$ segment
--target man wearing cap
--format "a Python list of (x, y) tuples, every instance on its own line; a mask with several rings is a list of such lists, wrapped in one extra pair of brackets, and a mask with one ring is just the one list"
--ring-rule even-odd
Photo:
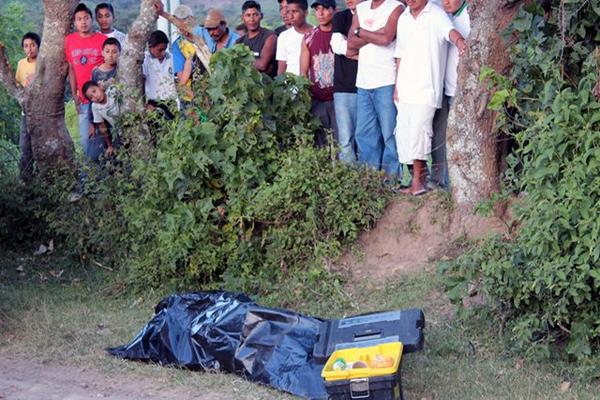
[(315, 132), (315, 145), (321, 147), (327, 145), (327, 130), (333, 130), (334, 138), (337, 143), (337, 127), (333, 102), (334, 64), (334, 54), (331, 47), (332, 27), (332, 20), (336, 10), (335, 0), (316, 0), (312, 4), (319, 25), (306, 34), (302, 43), (300, 62), (300, 69), (301, 75), (307, 77), (312, 83), (310, 91), (312, 99), (311, 113), (321, 121), (322, 128)]
[(221, 11), (217, 9), (210, 9), (208, 12), (203, 24), (204, 31), (203, 38), (212, 54), (223, 48), (229, 48), (235, 45), (236, 41), (239, 39), (239, 35), (235, 32), (230, 31), (227, 25), (226, 19)]

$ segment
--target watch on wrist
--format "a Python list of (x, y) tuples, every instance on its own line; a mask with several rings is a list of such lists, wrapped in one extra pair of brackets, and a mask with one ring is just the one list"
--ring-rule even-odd
[(360, 37), (360, 35), (361, 27), (357, 27), (354, 31), (354, 33), (356, 37)]

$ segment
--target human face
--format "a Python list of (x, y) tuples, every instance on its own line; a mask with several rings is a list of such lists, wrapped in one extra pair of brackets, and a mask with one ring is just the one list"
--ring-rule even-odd
[(34, 40), (30, 39), (25, 39), (23, 42), (23, 49), (27, 58), (27, 59), (31, 60), (37, 58), (39, 48), (38, 48), (37, 44)]
[(103, 57), (106, 64), (113, 66), (117, 65), (120, 52), (117, 46), (109, 44), (104, 46), (102, 52)]
[(74, 22), (77, 32), (85, 34), (90, 33), (92, 28), (92, 20), (90, 15), (85, 11), (80, 11), (75, 13)]
[(289, 21), (294, 27), (300, 27), (305, 24), (307, 11), (303, 9), (300, 5), (295, 3), (287, 4), (288, 11), (287, 13)]
[(214, 28), (206, 28), (209, 33), (211, 37), (215, 42), (219, 42), (224, 35), (226, 31), (226, 24), (222, 22), (216, 27)]
[(248, 8), (242, 15), (242, 21), (246, 27), (249, 32), (256, 32), (260, 28), (260, 24), (262, 17), (262, 13), (255, 8)]
[(92, 86), (88, 88), (86, 92), (86, 96), (91, 102), (96, 103), (104, 103), (105, 101), (105, 92), (101, 87), (97, 86)]
[(96, 20), (100, 28), (100, 31), (104, 33), (108, 33), (112, 32), (113, 16), (109, 9), (105, 8), (97, 10), (96, 16)]
[(162, 62), (164, 59), (166, 54), (167, 46), (169, 46), (165, 43), (160, 43), (153, 47), (150, 47), (149, 50), (153, 57), (157, 59)]
[(315, 8), (315, 15), (319, 24), (319, 26), (327, 26), (331, 25), (331, 22), (335, 11), (332, 7), (328, 8), (321, 5), (317, 5)]
[(420, 11), (424, 8), (428, 1), (429, 0), (406, 0), (406, 2), (411, 11), (411, 13), (420, 13)]
[(288, 5), (287, 0), (283, 0), (280, 4), (279, 9), (280, 7), (280, 13), (282, 21), (286, 26), (290, 26), (291, 24), (288, 17)]
[(357, 9), (356, 8), (356, 5), (362, 1), (363, 0), (345, 0), (345, 3), (348, 9), (353, 10)]
[(463, 0), (443, 0), (442, 3), (444, 10), (448, 13), (454, 14), (461, 6), (463, 4)]
[(189, 37), (192, 33), (196, 23), (196, 21), (194, 17), (187, 17), (189, 18), (182, 19), (176, 18), (177, 22), (178, 20), (178, 25), (179, 29), (184, 36)]

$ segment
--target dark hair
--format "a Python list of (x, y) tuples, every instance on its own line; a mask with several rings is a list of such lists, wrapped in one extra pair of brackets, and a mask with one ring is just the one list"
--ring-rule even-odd
[(25, 40), (28, 39), (32, 40), (36, 43), (38, 47), (40, 46), (41, 42), (40, 36), (36, 33), (32, 32), (28, 32), (23, 35), (21, 43), (21, 47), (23, 47), (24, 43)]
[(155, 30), (157, 31), (152, 32), (149, 38), (148, 43), (148, 47), (154, 47), (160, 44), (169, 44), (169, 40), (167, 36), (164, 32), (160, 30)]
[(91, 100), (87, 95), (87, 91), (92, 87), (97, 87), (99, 86), (97, 82), (93, 80), (90, 80), (83, 84), (82, 91), (84, 96), (88, 101), (92, 101)]
[(261, 12), (261, 7), (259, 3), (257, 1), (253, 0), (248, 0), (244, 2), (242, 6), (242, 13), (246, 11), (247, 9), (254, 8)]
[(95, 14), (97, 17), (99, 10), (106, 9), (108, 9), (113, 17), (114, 17), (114, 9), (112, 5), (113, 4), (105, 3), (99, 3), (95, 8)]
[(120, 42), (116, 38), (110, 37), (103, 42), (102, 48), (103, 50), (105, 46), (109, 45), (113, 45), (117, 46), (118, 50), (121, 51), (121, 46)]
[(92, 11), (83, 3), (79, 3), (75, 9), (73, 14), (73, 18), (74, 18), (76, 13), (83, 11), (89, 14), (90, 18), (93, 18)]
[(308, 10), (308, 4), (307, 0), (288, 0), (288, 5), (291, 4), (298, 4), (304, 11)]

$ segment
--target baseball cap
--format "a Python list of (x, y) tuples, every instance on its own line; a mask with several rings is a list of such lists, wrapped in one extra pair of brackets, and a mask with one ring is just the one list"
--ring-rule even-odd
[(212, 29), (217, 28), (220, 24), (222, 22), (226, 22), (226, 20), (223, 14), (220, 10), (216, 9), (210, 9), (208, 12), (203, 24), (204, 28), (208, 29)]
[(312, 3), (311, 8), (314, 8), (318, 6), (319, 5), (323, 6), (326, 8), (336, 8), (336, 4), (335, 0), (317, 0)]
[(173, 16), (174, 16), (179, 19), (184, 19), (195, 16), (193, 14), (193, 13), (192, 9), (188, 6), (184, 5), (180, 5), (174, 9)]

